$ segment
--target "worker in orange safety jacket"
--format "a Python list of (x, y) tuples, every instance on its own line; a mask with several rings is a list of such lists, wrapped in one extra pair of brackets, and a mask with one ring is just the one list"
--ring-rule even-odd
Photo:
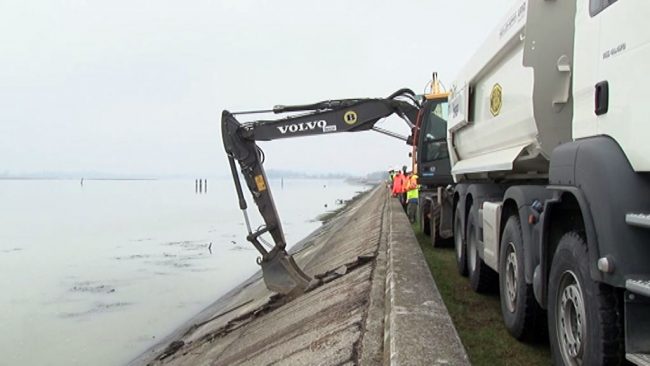
[(395, 176), (393, 183), (393, 188), (392, 192), (394, 197), (398, 197), (402, 205), (405, 206), (406, 202), (405, 201), (405, 194), (407, 190), (407, 186), (408, 180), (407, 181), (406, 171), (407, 167), (405, 165), (402, 170), (397, 172), (399, 173)]

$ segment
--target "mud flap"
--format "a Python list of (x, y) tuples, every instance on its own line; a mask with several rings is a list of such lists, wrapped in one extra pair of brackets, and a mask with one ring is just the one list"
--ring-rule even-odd
[(304, 273), (298, 266), (292, 256), (288, 255), (285, 250), (272, 250), (261, 262), (262, 271), (265, 284), (268, 289), (275, 292), (283, 294), (293, 293), (302, 293), (307, 288), (311, 281), (311, 277)]

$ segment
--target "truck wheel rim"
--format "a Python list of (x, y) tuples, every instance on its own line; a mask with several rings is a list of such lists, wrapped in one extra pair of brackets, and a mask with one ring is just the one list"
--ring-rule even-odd
[(563, 360), (566, 365), (583, 365), (584, 337), (586, 334), (586, 319), (583, 292), (574, 272), (569, 270), (563, 273), (560, 280), (559, 294), (556, 306), (556, 325), (559, 344)]
[(506, 304), (509, 311), (514, 314), (517, 303), (517, 287), (518, 283), (517, 278), (517, 272), (518, 266), (515, 247), (513, 242), (509, 242), (506, 249), (505, 280), (506, 300)]

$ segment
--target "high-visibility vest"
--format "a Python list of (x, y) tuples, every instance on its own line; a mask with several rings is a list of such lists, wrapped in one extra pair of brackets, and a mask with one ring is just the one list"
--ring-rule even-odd
[(408, 190), (406, 196), (407, 200), (416, 199), (420, 198), (419, 197), (419, 190), (418, 188), (414, 188), (416, 189)]
[(419, 186), (417, 183), (417, 175), (413, 175), (408, 178), (407, 185), (407, 190), (406, 199), (409, 200), (414, 199), (418, 199), (419, 197)]

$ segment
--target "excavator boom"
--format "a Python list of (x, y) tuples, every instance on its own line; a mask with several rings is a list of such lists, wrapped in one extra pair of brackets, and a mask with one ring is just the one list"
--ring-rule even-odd
[[(292, 257), (285, 251), (286, 243), (281, 224), (263, 167), (264, 156), (256, 141), (267, 141), (292, 137), (321, 135), (342, 132), (351, 132), (373, 130), (396, 137), (400, 137), (410, 143), (409, 139), (374, 126), (379, 120), (395, 113), (404, 119), (412, 129), (420, 106), (413, 92), (407, 89), (402, 89), (387, 98), (347, 99), (325, 101), (307, 105), (277, 106), (270, 110), (232, 113), (226, 110), (222, 111), (222, 137), (236, 189), (240, 208), (243, 212), (248, 232), (247, 238), (261, 254), (258, 262), (261, 266), (266, 286), (272, 291), (285, 294), (304, 291), (312, 279), (299, 268)], [(253, 231), (247, 213), (247, 205), (235, 161), (239, 164), (241, 174), (263, 218), (265, 225)], [(306, 112), (275, 120), (262, 120), (240, 123), (235, 116), (239, 114), (264, 113), (279, 113)], [(275, 243), (269, 251), (265, 245), (271, 246), (260, 237), (267, 232)]]

